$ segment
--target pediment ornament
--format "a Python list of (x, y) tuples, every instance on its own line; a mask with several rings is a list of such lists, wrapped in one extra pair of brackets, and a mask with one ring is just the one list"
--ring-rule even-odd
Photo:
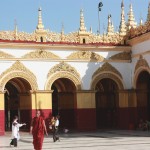
[(39, 58), (37, 59), (41, 58), (45, 58), (49, 59), (47, 58), (54, 59), (59, 59), (60, 57), (52, 53), (45, 50), (37, 50), (33, 52), (31, 52), (23, 56), (22, 58)]
[(12, 66), (5, 71), (0, 75), (0, 77), (1, 79), (3, 75), (4, 76), (6, 74), (14, 71), (15, 72), (24, 72), (29, 74), (35, 78), (36, 78), (34, 74), (21, 63), (22, 62), (16, 61)]
[(58, 64), (51, 69), (50, 70), (47, 76), (48, 77), (56, 73), (57, 72), (69, 72), (73, 74), (74, 75), (79, 78), (80, 76), (78, 72), (77, 72), (75, 68), (64, 62), (62, 62)]
[(117, 70), (117, 69), (107, 62), (103, 64), (102, 67), (101, 67), (97, 70), (95, 71), (92, 77), (94, 77), (100, 73), (105, 72), (111, 72), (118, 75), (121, 79), (122, 77), (121, 73)]
[(123, 53), (119, 53), (114, 55), (109, 58), (109, 59), (116, 60), (131, 60), (131, 53), (129, 52), (121, 52)]
[(73, 59), (88, 60), (99, 61), (103, 61), (105, 58), (93, 52), (87, 51), (78, 51), (80, 52), (75, 52), (68, 56), (67, 58), (69, 59)]
[(135, 69), (135, 73), (138, 69), (138, 68), (142, 67), (149, 68), (148, 62), (144, 59), (142, 55), (140, 55), (140, 57), (136, 64)]
[(0, 58), (13, 58), (14, 56), (10, 54), (6, 53), (2, 51), (0, 51)]

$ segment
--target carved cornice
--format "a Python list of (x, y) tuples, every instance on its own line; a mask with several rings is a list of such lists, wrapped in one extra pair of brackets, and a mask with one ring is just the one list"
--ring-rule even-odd
[(121, 52), (123, 53), (119, 53), (114, 55), (109, 58), (109, 59), (116, 60), (131, 60), (131, 53), (129, 52)]
[(103, 61), (105, 58), (93, 52), (87, 51), (78, 51), (80, 52), (75, 52), (68, 56), (67, 58), (70, 59), (85, 60), (99, 61)]
[(150, 21), (148, 22), (147, 22), (143, 25), (138, 26), (137, 28), (133, 28), (133, 26), (130, 30), (129, 35), (129, 39), (133, 39), (134, 38), (142, 35), (143, 34), (150, 32)]
[[(63, 42), (72, 43), (82, 43), (84, 42), (80, 39), (83, 38), (87, 40), (85, 42), (86, 44), (91, 43), (106, 43), (117, 44), (124, 45), (124, 43), (122, 41), (124, 40), (124, 36), (120, 36), (120, 34), (119, 33), (115, 33), (112, 35), (106, 35), (108, 34), (101, 35), (97, 35), (90, 32), (85, 32), (84, 36), (79, 34), (78, 31), (76, 32), (72, 32), (68, 34), (63, 34)], [(37, 36), (40, 36), (35, 32), (31, 33), (21, 32), (17, 32), (17, 35), (15, 31), (0, 31), (0, 38), (1, 40), (5, 40), (16, 41), (14, 40), (21, 41), (28, 41), (37, 42)], [(44, 35), (44, 42), (62, 42), (62, 34), (60, 33), (58, 33), (46, 31)]]
[(136, 64), (134, 73), (135, 72), (140, 68), (143, 67), (145, 68), (149, 68), (148, 62), (141, 56), (143, 55), (140, 55), (140, 57), (137, 63)]
[(9, 54), (2, 51), (0, 51), (0, 58), (14, 58), (14, 56)]
[(45, 50), (37, 50), (33, 52), (31, 52), (23, 56), (22, 58), (28, 58), (26, 59), (33, 58), (39, 58), (37, 59), (41, 58), (43, 58), (47, 59), (45, 58), (55, 59), (59, 59), (60, 57), (52, 53)]
[(80, 78), (80, 76), (78, 72), (77, 73), (76, 69), (64, 62), (62, 62), (52, 68), (49, 72), (47, 76), (48, 79), (51, 75), (52, 75), (58, 72), (69, 72), (78, 78)]
[(102, 67), (95, 71), (92, 77), (93, 78), (99, 74), (103, 72), (111, 72), (117, 75), (121, 78), (122, 78), (122, 75), (121, 74), (117, 69), (107, 62), (103, 64)]

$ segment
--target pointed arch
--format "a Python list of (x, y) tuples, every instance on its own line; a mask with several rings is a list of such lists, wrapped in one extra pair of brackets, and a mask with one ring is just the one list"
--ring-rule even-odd
[(54, 81), (60, 78), (67, 78), (71, 80), (75, 85), (77, 90), (80, 90), (81, 88), (81, 81), (80, 76), (76, 70), (76, 69), (69, 65), (69, 64), (62, 62), (60, 63), (59, 64), (55, 66), (51, 69), (50, 70), (47, 76), (47, 81), (45, 85), (45, 90), (51, 90), (52, 85)]
[(141, 56), (140, 56), (139, 60), (137, 62), (135, 67), (134, 74), (133, 82), (132, 85), (133, 83), (133, 88), (136, 88), (136, 84), (138, 77), (141, 72), (146, 71), (150, 74), (150, 69), (147, 61)]
[(120, 72), (114, 67), (110, 64), (106, 62), (106, 63), (103, 64), (101, 68), (97, 69), (94, 73), (92, 77), (91, 88), (93, 90), (94, 90), (96, 85), (98, 81), (105, 78), (109, 78), (116, 82), (119, 88), (120, 89), (124, 89), (124, 86), (122, 76)]
[(21, 63), (21, 62), (18, 61), (16, 62), (9, 68), (0, 75), (0, 91), (4, 91), (5, 86), (8, 81), (13, 78), (19, 77), (24, 79), (28, 81), (31, 86), (32, 91), (33, 90), (37, 90), (38, 89), (37, 80), (34, 74)]

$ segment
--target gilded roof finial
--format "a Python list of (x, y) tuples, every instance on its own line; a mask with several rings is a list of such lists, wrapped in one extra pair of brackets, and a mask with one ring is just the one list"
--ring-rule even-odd
[(14, 21), (14, 27), (15, 25), (14, 31), (15, 39), (17, 39), (18, 35), (18, 31), (16, 18)]
[(64, 24), (62, 23), (61, 36), (61, 41), (64, 41), (64, 36), (65, 38), (64, 33)]
[(129, 31), (131, 27), (135, 28), (137, 24), (135, 21), (134, 14), (133, 13), (132, 4), (130, 4), (130, 9), (128, 15), (128, 19), (127, 28)]
[(114, 31), (113, 32), (114, 28), (111, 20), (111, 15), (112, 14), (108, 15), (108, 22), (107, 33), (108, 35), (112, 35)]
[(140, 21), (139, 25), (143, 25), (143, 19), (141, 14), (140, 16)]
[(83, 9), (81, 9), (80, 12), (80, 29), (78, 30), (82, 31), (86, 31), (86, 29), (84, 21)]
[(42, 30), (44, 29), (44, 26), (42, 22), (42, 11), (41, 6), (38, 10), (38, 22), (37, 29)]
[(122, 0), (121, 7), (121, 19), (119, 29), (119, 34), (123, 36), (126, 35), (126, 26), (125, 19), (124, 6), (124, 1)]

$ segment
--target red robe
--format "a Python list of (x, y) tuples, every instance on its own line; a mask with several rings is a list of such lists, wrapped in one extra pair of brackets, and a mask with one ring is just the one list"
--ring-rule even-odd
[(42, 117), (34, 117), (33, 120), (32, 125), (33, 129), (32, 127), (33, 142), (34, 148), (36, 150), (42, 150), (42, 148), (44, 137), (44, 125), (43, 121), (44, 121)]

